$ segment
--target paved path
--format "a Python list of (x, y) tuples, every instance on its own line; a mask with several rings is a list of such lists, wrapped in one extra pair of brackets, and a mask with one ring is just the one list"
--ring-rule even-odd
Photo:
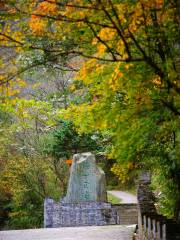
[(113, 191), (108, 191), (109, 193), (121, 199), (120, 203), (137, 203), (137, 198), (136, 196), (132, 194), (127, 192), (121, 191), (111, 190)]
[(101, 226), (79, 227), (66, 227), (62, 228), (40, 229), (22, 230), (0, 231), (0, 240), (132, 240), (133, 233), (135, 228), (135, 225), (111, 225), (107, 226)]

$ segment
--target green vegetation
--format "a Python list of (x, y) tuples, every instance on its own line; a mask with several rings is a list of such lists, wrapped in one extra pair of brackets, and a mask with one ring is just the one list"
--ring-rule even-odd
[(108, 198), (108, 202), (112, 203), (113, 204), (119, 204), (121, 201), (121, 199), (116, 197), (116, 196), (113, 195), (109, 193), (107, 194)]
[[(49, 141), (47, 139), (47, 146), (45, 151), (50, 154), (54, 156), (57, 159), (67, 159), (72, 158), (73, 154), (90, 151), (93, 152), (97, 152), (102, 150), (102, 146), (101, 148), (100, 143), (98, 145), (98, 137), (97, 135), (87, 134), (79, 134), (76, 129), (72, 122), (66, 120), (61, 120), (56, 128), (52, 133), (52, 136)], [(92, 139), (96, 137), (96, 141)]]

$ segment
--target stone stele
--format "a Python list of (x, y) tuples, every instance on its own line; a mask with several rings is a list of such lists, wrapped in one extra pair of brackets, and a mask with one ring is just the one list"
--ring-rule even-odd
[(54, 200), (50, 198), (46, 198), (44, 204), (44, 227), (48, 228), (51, 227), (69, 227), (78, 226), (107, 225), (118, 224), (119, 220), (117, 215), (117, 211), (107, 202), (107, 196), (105, 182), (105, 174), (96, 164), (95, 158), (93, 154), (89, 153), (83, 153), (74, 155), (72, 164), (67, 194), (59, 203), (54, 202)]
[(89, 153), (76, 154), (74, 155), (72, 165), (71, 167), (70, 178), (68, 186), (67, 194), (64, 200), (65, 203), (69, 203), (94, 202), (106, 202), (107, 200), (106, 184), (105, 179), (105, 174), (102, 169), (99, 168), (96, 164), (95, 156), (91, 153), (87, 152)]

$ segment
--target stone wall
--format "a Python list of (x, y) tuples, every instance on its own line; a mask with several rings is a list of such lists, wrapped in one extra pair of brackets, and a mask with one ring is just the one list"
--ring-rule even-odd
[(116, 224), (118, 223), (118, 219), (116, 211), (111, 205), (110, 203), (102, 202), (98, 202), (74, 203), (57, 203), (52, 200), (54, 199), (51, 199), (47, 198), (46, 200), (45, 198), (44, 209), (44, 227), (48, 228), (55, 227), (66, 227), (81, 226), (85, 226), (98, 225), (96, 226), (105, 225), (111, 225)]
[(117, 212), (118, 222), (120, 224), (125, 225), (138, 224), (138, 217), (137, 204), (135, 203), (129, 203), (125, 204), (121, 203), (123, 204), (116, 204), (112, 205), (113, 209)]

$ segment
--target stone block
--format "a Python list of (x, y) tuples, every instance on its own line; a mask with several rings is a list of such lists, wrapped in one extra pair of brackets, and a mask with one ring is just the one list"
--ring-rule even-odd
[(63, 201), (67, 203), (73, 203), (90, 202), (88, 201), (96, 202), (100, 201), (104, 202), (107, 201), (107, 195), (106, 188), (105, 175), (102, 169), (99, 168), (96, 164), (95, 156), (93, 154), (89, 153), (84, 153), (80, 154), (75, 154), (73, 158), (73, 162), (71, 168), (70, 178), (68, 186), (67, 194)]

